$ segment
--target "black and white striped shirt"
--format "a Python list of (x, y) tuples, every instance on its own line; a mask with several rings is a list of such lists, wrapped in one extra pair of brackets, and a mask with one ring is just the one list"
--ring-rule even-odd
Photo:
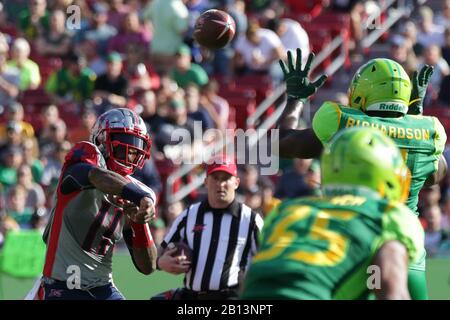
[(248, 206), (234, 201), (227, 209), (215, 209), (210, 207), (207, 200), (191, 205), (176, 219), (160, 246), (165, 249), (169, 243), (184, 242), (192, 249), (191, 269), (186, 273), (184, 284), (186, 288), (195, 291), (218, 290), (234, 287), (241, 283), (250, 263), (258, 248), (258, 237), (263, 225), (263, 220), (259, 214), (253, 211)]

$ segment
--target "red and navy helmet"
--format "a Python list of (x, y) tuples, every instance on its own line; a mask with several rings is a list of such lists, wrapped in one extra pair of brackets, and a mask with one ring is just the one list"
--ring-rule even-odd
[(106, 160), (107, 168), (124, 176), (132, 174), (138, 168), (142, 168), (146, 160), (150, 158), (151, 141), (144, 123), (141, 117), (131, 110), (126, 108), (116, 108), (106, 112), (99, 116), (92, 129), (90, 138), (91, 142), (97, 146), (102, 153)]

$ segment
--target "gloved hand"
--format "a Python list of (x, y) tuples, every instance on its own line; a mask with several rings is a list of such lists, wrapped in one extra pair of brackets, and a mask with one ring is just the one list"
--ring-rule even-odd
[(418, 115), (423, 113), (423, 102), (431, 76), (432, 76), (434, 67), (428, 65), (424, 65), (419, 72), (415, 71), (412, 78), (412, 88), (408, 110), (408, 114)]
[(283, 61), (279, 60), (280, 65), (284, 75), (284, 79), (286, 83), (286, 90), (288, 97), (296, 99), (300, 99), (305, 100), (312, 95), (323, 85), (327, 78), (327, 75), (321, 75), (318, 80), (314, 82), (310, 82), (308, 78), (308, 74), (310, 70), (312, 62), (314, 58), (314, 54), (310, 52), (310, 54), (303, 70), (301, 70), (301, 50), (297, 48), (296, 53), (297, 55), (295, 68), (294, 66), (291, 51), (288, 51), (287, 56), (288, 56), (287, 67)]

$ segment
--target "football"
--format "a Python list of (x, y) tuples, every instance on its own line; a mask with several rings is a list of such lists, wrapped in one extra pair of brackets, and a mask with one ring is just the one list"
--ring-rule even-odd
[(189, 261), (191, 261), (192, 257), (192, 252), (190, 248), (186, 243), (182, 242), (179, 242), (175, 243), (170, 243), (168, 244), (168, 248), (171, 249), (175, 247), (177, 248), (177, 251), (171, 255), (174, 257), (180, 256), (182, 255), (186, 256), (186, 260)]
[(196, 21), (194, 31), (194, 38), (200, 45), (210, 49), (219, 49), (224, 47), (234, 38), (236, 27), (233, 18), (227, 13), (221, 10), (211, 9), (200, 15)]

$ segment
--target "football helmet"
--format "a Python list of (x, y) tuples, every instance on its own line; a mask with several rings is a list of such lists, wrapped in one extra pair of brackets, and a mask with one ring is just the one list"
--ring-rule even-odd
[(106, 112), (99, 116), (91, 131), (90, 141), (97, 146), (105, 158), (108, 169), (109, 169), (124, 176), (132, 174), (138, 168), (142, 168), (146, 160), (150, 158), (151, 141), (147, 132), (146, 126), (142, 118), (133, 111), (126, 108), (116, 108)]
[(399, 112), (403, 114), (407, 114), (412, 87), (410, 79), (408, 75), (400, 64), (392, 60), (384, 58), (380, 58), (371, 60), (359, 68), (352, 79), (348, 92), (350, 107), (364, 111), (372, 111), (381, 112), (392, 111)]
[(380, 131), (373, 128), (361, 128), (356, 127), (340, 131), (325, 148), (322, 156), (321, 163), (322, 185), (325, 193), (332, 190), (337, 190), (343, 186), (356, 187), (366, 187), (376, 192), (383, 198), (393, 201), (397, 201), (404, 202), (408, 197), (411, 178), (411, 174), (402, 157), (400, 151), (393, 141)]

